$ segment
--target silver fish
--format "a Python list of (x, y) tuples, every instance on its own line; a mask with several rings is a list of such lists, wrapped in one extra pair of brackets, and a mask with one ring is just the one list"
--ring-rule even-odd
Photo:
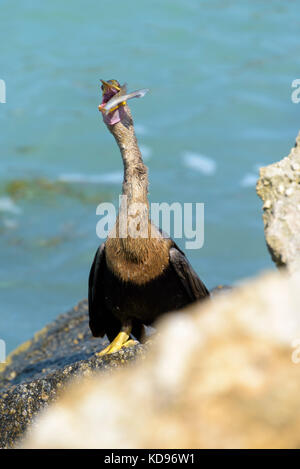
[(110, 110), (119, 104), (130, 99), (135, 98), (141, 98), (145, 96), (145, 94), (150, 90), (148, 89), (142, 89), (134, 91), (128, 94), (127, 93), (127, 87), (125, 83), (121, 88), (121, 90), (108, 101), (103, 108), (105, 110), (105, 114), (108, 114)]

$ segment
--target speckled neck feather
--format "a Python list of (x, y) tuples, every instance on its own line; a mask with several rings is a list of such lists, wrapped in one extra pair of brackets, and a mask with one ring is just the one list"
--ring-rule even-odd
[[(124, 281), (132, 281), (138, 284), (142, 284), (161, 274), (168, 264), (170, 241), (163, 238), (157, 229), (151, 223), (149, 217), (148, 188), (148, 171), (143, 162), (134, 129), (133, 121), (129, 107), (125, 105), (122, 120), (114, 125), (106, 125), (113, 135), (120, 149), (123, 161), (124, 169), (123, 189), (122, 194), (127, 196), (127, 211), (121, 207), (116, 224), (116, 228), (108, 237), (106, 244), (106, 258), (109, 268)], [(143, 223), (147, 223), (148, 237), (133, 237), (129, 234), (125, 237), (119, 237), (119, 226), (124, 215), (128, 225), (138, 217)], [(144, 210), (138, 209), (136, 204), (143, 204)]]
[(121, 121), (113, 125), (107, 125), (108, 129), (113, 135), (120, 149), (123, 161), (124, 167), (123, 194), (127, 196), (128, 205), (129, 203), (134, 202), (148, 203), (147, 195), (148, 191), (148, 172), (146, 167), (143, 162), (142, 157), (137, 141), (134, 129), (133, 121), (129, 107), (126, 105), (124, 109), (123, 117)]

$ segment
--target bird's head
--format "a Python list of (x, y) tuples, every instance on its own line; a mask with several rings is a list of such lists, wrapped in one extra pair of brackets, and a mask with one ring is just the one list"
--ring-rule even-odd
[(122, 120), (124, 114), (124, 103), (119, 104), (108, 112), (105, 111), (105, 106), (114, 96), (120, 92), (122, 88), (120, 84), (117, 80), (107, 80), (109, 81), (100, 80), (102, 84), (101, 86), (102, 94), (102, 103), (98, 106), (98, 110), (102, 112), (104, 122), (109, 125), (113, 125)]
[(117, 80), (107, 80), (109, 81), (100, 80), (102, 84), (101, 86), (103, 101), (103, 103), (107, 103), (111, 98), (121, 90), (121, 86)]
[(121, 121), (126, 126), (131, 121), (132, 126), (132, 118), (128, 107), (126, 107), (126, 102), (130, 99), (144, 97), (149, 90), (147, 89), (140, 89), (127, 94), (127, 85), (125, 84), (121, 86), (118, 81), (114, 80), (105, 81), (101, 79), (102, 85), (101, 87), (102, 91), (102, 103), (98, 107), (103, 116), (103, 119), (106, 124), (111, 126)]

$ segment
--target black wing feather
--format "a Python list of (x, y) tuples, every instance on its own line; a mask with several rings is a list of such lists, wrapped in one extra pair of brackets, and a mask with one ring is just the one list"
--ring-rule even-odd
[(97, 251), (90, 271), (89, 280), (88, 296), (89, 314), (89, 324), (93, 335), (97, 337), (101, 336), (102, 337), (105, 333), (105, 324), (101, 322), (101, 309), (103, 308), (101, 298), (102, 293), (101, 290), (101, 277), (104, 273), (106, 263), (105, 260), (105, 243), (102, 244)]
[(189, 263), (185, 255), (178, 247), (174, 242), (173, 248), (172, 246), (169, 252), (170, 258), (170, 262), (172, 266), (177, 274), (185, 290), (188, 295), (191, 302), (197, 301), (209, 296), (209, 292)]

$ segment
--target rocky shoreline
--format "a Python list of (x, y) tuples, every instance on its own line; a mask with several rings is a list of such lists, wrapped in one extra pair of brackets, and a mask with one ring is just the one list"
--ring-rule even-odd
[(265, 237), (268, 248), (273, 260), (278, 267), (287, 267), (290, 272), (300, 271), (300, 192), (299, 188), (300, 180), (300, 132), (296, 139), (295, 145), (291, 150), (289, 155), (278, 162), (260, 169), (260, 177), (257, 184), (257, 193), (263, 201), (263, 218), (265, 229)]
[(108, 371), (132, 361), (137, 356), (145, 356), (145, 347), (140, 345), (119, 351), (119, 353), (99, 358), (94, 354), (108, 344), (107, 339), (96, 339), (91, 336), (88, 324), (88, 313), (87, 300), (81, 302), (69, 312), (61, 315), (53, 322), (37, 333), (33, 339), (23, 344), (10, 355), (5, 366), (0, 365), (0, 448), (8, 448), (13, 446), (39, 411), (47, 406), (58, 397), (66, 382), (78, 376), (86, 376), (97, 370)]
[[(299, 279), (296, 274), (300, 269), (300, 133), (288, 157), (261, 170), (256, 191), (263, 201), (263, 217), (267, 246), (276, 265), (287, 269), (285, 274), (276, 272), (250, 281), (240, 288), (225, 292), (212, 301), (166, 317), (158, 327), (160, 332), (152, 347), (138, 345), (101, 358), (94, 354), (106, 345), (106, 340), (92, 338), (88, 325), (88, 312), (86, 299), (69, 312), (60, 316), (10, 355), (5, 366), (0, 365), (0, 448), (11, 448), (26, 434), (24, 447), (111, 447), (183, 447), (299, 447), (300, 416), (298, 410), (298, 386), (300, 369), (292, 358), (293, 346), (300, 337), (298, 314), (300, 308)], [(80, 405), (86, 400), (96, 411), (88, 413)], [(137, 416), (135, 423), (131, 425), (132, 412)], [(74, 384), (69, 388), (69, 382), (75, 379), (81, 381)], [(92, 401), (95, 391), (100, 400)], [(76, 431), (69, 423), (76, 422)], [(39, 416), (40, 410), (48, 408)]]
[(105, 449), (140, 448), (298, 448), (300, 444), (300, 419), (299, 396), (300, 366), (300, 296), (299, 288), (300, 274), (288, 275), (276, 271), (259, 277), (227, 293), (218, 295), (215, 299), (165, 317), (157, 326), (159, 331), (144, 360), (136, 360), (133, 366), (119, 367), (111, 373), (96, 373), (68, 386), (55, 402), (39, 415), (22, 442), (22, 448), (101, 448)]

